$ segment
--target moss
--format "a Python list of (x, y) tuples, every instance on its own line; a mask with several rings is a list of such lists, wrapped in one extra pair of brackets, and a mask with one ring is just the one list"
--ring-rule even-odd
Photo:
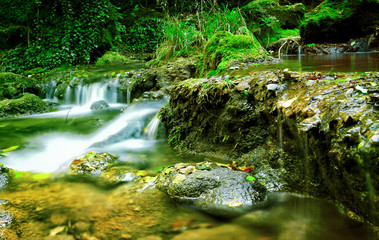
[(306, 14), (306, 18), (304, 23), (301, 27), (301, 36), (305, 43), (316, 42), (314, 43), (329, 42), (334, 43), (347, 41), (352, 38), (361, 37), (368, 34), (371, 34), (379, 23), (379, 18), (376, 10), (379, 6), (379, 2), (376, 0), (326, 0), (310, 12)]
[(234, 63), (240, 61), (249, 61), (253, 59), (257, 59), (268, 56), (265, 50), (255, 38), (254, 36), (242, 35), (234, 35), (228, 32), (222, 31), (215, 34), (207, 43), (204, 48), (204, 54), (202, 62), (201, 61), (200, 75), (204, 75), (212, 70), (216, 70), (216, 72), (212, 72), (213, 74), (221, 72), (227, 70), (228, 67)]
[(28, 93), (24, 93), (21, 98), (15, 99), (8, 99), (1, 101), (0, 102), (0, 117), (5, 117), (11, 115), (26, 114), (30, 114), (40, 112), (44, 112), (48, 110), (48, 104), (40, 99), (39, 97), (33, 94)]
[[(246, 16), (248, 24), (250, 30), (255, 33), (261, 44), (265, 46), (270, 44), (280, 39), (283, 32), (290, 29), (299, 29), (305, 17), (305, 8), (303, 4), (299, 3), (291, 5), (280, 5), (278, 0), (257, 0), (251, 2), (245, 6), (241, 9)], [(291, 36), (299, 36), (292, 33)]]
[(96, 65), (96, 66), (115, 65), (121, 65), (126, 64), (131, 62), (131, 60), (127, 57), (120, 54), (121, 53), (114, 52), (108, 51), (110, 52), (106, 52), (102, 57), (97, 60)]

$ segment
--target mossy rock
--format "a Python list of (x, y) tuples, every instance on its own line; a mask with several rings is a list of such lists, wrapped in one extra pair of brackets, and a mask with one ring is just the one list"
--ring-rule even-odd
[(211, 71), (216, 74), (221, 72), (227, 70), (233, 63), (241, 61), (241, 62), (254, 60), (264, 58), (268, 56), (266, 51), (255, 38), (254, 36), (242, 35), (234, 35), (230, 32), (220, 31), (215, 34), (207, 43), (204, 48), (204, 55), (202, 61), (202, 65), (200, 69), (200, 75), (204, 75), (208, 72)]
[(379, 16), (376, 11), (379, 7), (379, 2), (376, 0), (345, 0), (341, 1), (333, 0), (327, 0), (307, 14), (305, 23), (302, 25), (300, 33), (302, 38), (305, 43), (321, 43), (325, 42), (334, 43), (345, 42), (352, 38), (359, 38), (373, 33), (379, 24)]
[(15, 116), (15, 115), (24, 114), (29, 114), (45, 112), (49, 110), (49, 107), (47, 103), (43, 101), (37, 96), (33, 94), (29, 93), (24, 93), (21, 98), (15, 99), (8, 99), (1, 101), (0, 102), (0, 117)]
[(122, 65), (130, 63), (132, 61), (127, 57), (120, 54), (121, 53), (114, 52), (108, 51), (110, 52), (107, 52), (100, 58), (96, 61), (96, 66), (116, 65)]

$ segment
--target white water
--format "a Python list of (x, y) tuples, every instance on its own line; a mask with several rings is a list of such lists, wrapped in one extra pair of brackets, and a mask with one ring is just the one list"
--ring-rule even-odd
[[(53, 172), (62, 169), (67, 169), (71, 161), (76, 157), (86, 153), (91, 150), (104, 151), (112, 151), (112, 153), (116, 153), (128, 151), (136, 151), (145, 150), (153, 147), (156, 141), (139, 138), (135, 139), (125, 139), (115, 143), (111, 143), (99, 148), (89, 148), (92, 144), (103, 141), (122, 130), (130, 124), (140, 122), (147, 127), (150, 116), (159, 110), (166, 100), (160, 100), (160, 101), (139, 103), (132, 105), (116, 118), (109, 122), (94, 133), (88, 136), (69, 134), (56, 133), (38, 136), (30, 140), (30, 144), (24, 150), (12, 152), (2, 161), (6, 166), (16, 170), (40, 172)], [(132, 128), (135, 126), (128, 126)]]

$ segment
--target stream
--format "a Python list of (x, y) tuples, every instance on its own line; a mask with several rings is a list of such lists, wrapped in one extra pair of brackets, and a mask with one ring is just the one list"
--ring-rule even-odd
[[(158, 100), (143, 101), (132, 103), (130, 99), (125, 99), (117, 90), (117, 84), (105, 79), (90, 85), (78, 86), (74, 89), (67, 86), (64, 99), (59, 106), (59, 110), (54, 112), (10, 119), (0, 119), (0, 149), (19, 145), (17, 150), (9, 152), (0, 160), (6, 167), (16, 170), (16, 176), (6, 189), (1, 192), (0, 227), (13, 226), (8, 229), (0, 231), (0, 239), (141, 239), (149, 240), (170, 239), (254, 239), (258, 240), (291, 239), (373, 239), (364, 226), (347, 218), (330, 202), (290, 193), (281, 193), (271, 196), (271, 204), (233, 219), (222, 219), (198, 212), (190, 207), (176, 204), (163, 193), (157, 190), (151, 182), (142, 181), (135, 183), (127, 180), (117, 185), (102, 185), (91, 179), (70, 177), (66, 175), (74, 158), (92, 151), (118, 154), (117, 165), (122, 169), (128, 169), (132, 172), (143, 171), (143, 175), (154, 176), (157, 168), (182, 162), (196, 162), (204, 160), (177, 155), (168, 145), (162, 133), (157, 114), (160, 108), (168, 101), (167, 96)], [(378, 53), (364, 55), (352, 54), (348, 59), (343, 57), (324, 57), (322, 61), (316, 57), (312, 59), (306, 56), (286, 57), (279, 67), (287, 67), (294, 71), (345, 71), (346, 61), (350, 62), (348, 69), (361, 72), (379, 69)], [(109, 108), (95, 111), (90, 109), (91, 103), (104, 99), (109, 104)], [(52, 88), (47, 97), (53, 102)]]

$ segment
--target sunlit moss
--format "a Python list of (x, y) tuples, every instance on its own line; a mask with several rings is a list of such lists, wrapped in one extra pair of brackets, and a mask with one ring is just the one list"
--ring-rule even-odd
[(115, 65), (119, 65), (126, 64), (131, 62), (131, 60), (125, 56), (124, 56), (119, 53), (115, 52), (109, 52), (111, 51), (107, 52), (100, 58), (96, 61), (96, 66)]
[(267, 52), (265, 50), (255, 38), (253, 35), (234, 35), (229, 32), (222, 31), (215, 34), (207, 43), (204, 48), (204, 55), (202, 63), (202, 68), (200, 71), (200, 75), (203, 75), (208, 72), (214, 70), (216, 70), (211, 73), (215, 74), (219, 73), (228, 69), (229, 66), (235, 62), (242, 61), (246, 61), (250, 59), (261, 58), (267, 56)]

